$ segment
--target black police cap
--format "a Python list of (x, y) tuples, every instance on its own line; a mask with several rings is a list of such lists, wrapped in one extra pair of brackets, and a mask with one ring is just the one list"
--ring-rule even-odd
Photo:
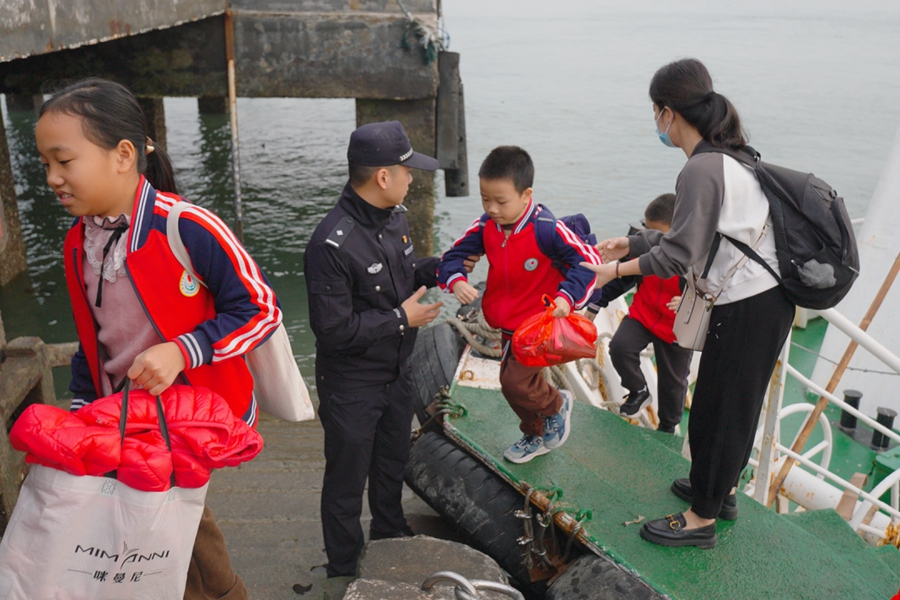
[(435, 171), (440, 166), (437, 160), (414, 151), (405, 130), (399, 121), (372, 123), (361, 126), (351, 134), (348, 150), (348, 159), (350, 163), (359, 166), (382, 167), (400, 164), (408, 167), (430, 171)]

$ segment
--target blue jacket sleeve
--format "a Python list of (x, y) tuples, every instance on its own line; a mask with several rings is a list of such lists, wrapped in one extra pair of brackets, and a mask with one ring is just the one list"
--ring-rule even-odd
[(193, 332), (175, 338), (189, 359), (189, 368), (245, 354), (269, 338), (282, 321), (280, 305), (265, 275), (226, 225), (212, 213), (199, 207), (192, 207), (181, 214), (179, 221), (179, 232), (190, 257), (193, 268), (214, 297), (216, 316), (200, 324)]
[(483, 215), (472, 223), (460, 238), (456, 240), (451, 248), (444, 253), (438, 266), (437, 283), (442, 290), (448, 293), (452, 293), (452, 285), (459, 280), (468, 281), (467, 274), (464, 264), (465, 259), (473, 255), (484, 255), (483, 232), (487, 216)]
[(594, 292), (591, 296), (587, 306), (588, 310), (594, 313), (598, 313), (600, 308), (605, 308), (612, 301), (628, 292), (636, 284), (640, 277), (636, 276), (630, 276), (612, 280)]
[(68, 388), (73, 394), (73, 399), (70, 410), (76, 410), (92, 402), (98, 398), (98, 392), (95, 388), (88, 364), (81, 343), (78, 349), (71, 359), (71, 368), (72, 378)]
[(580, 264), (584, 262), (600, 265), (602, 261), (595, 249), (581, 240), (561, 221), (557, 219), (553, 242), (556, 256), (552, 257), (565, 263), (569, 268), (566, 274), (566, 279), (560, 284), (557, 296), (563, 296), (575, 310), (585, 306), (593, 293), (596, 281), (596, 274)]

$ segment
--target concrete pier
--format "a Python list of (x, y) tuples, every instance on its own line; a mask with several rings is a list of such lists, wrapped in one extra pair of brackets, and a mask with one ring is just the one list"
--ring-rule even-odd
[(25, 271), (27, 267), (25, 246), (22, 234), (17, 203), (10, 158), (3, 119), (0, 117), (0, 203), (3, 207), (0, 211), (0, 288)]
[[(436, 131), (442, 131), (445, 169), (452, 169), (453, 195), (467, 195), (467, 173), (459, 171), (458, 157), (465, 158), (464, 137), (458, 134), (459, 122), (465, 123), (454, 102), (439, 113), (435, 108), (441, 80), (434, 54), (429, 54), (414, 31), (437, 32), (439, 4), (436, 0), (402, 0), (409, 18), (396, 0), (310, 0), (300, 3), (281, 0), (196, 0), (189, 3), (172, 0), (146, 0), (138, 6), (118, 0), (86, 0), (78, 3), (26, 4), (0, 3), (0, 90), (19, 104), (53, 88), (54, 84), (93, 75), (115, 80), (130, 87), (141, 100), (152, 131), (151, 137), (165, 149), (164, 96), (197, 96), (201, 112), (220, 112), (228, 95), (226, 40), (233, 37), (236, 93), (240, 97), (356, 98), (358, 124), (387, 119), (403, 121), (416, 149), (434, 155)], [(420, 255), (432, 252), (434, 187), (432, 176), (419, 172), (407, 198), (411, 232)], [(456, 99), (460, 85), (456, 66), (444, 84), (453, 87), (446, 97)], [(16, 236), (17, 220), (10, 213), (6, 227), (10, 241)], [(0, 171), (5, 168), (5, 145), (0, 151)], [(14, 274), (22, 271), (14, 260), (8, 270)], [(448, 61), (458, 66), (458, 54)]]

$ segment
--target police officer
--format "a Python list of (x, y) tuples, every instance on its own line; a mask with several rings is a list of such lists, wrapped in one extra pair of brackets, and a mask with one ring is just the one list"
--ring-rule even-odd
[(431, 322), (438, 314), (441, 303), (419, 304), (427, 287), (434, 287), (438, 257), (416, 258), (402, 205), (412, 179), (411, 169), (437, 170), (438, 160), (414, 152), (403, 126), (397, 121), (364, 125), (352, 133), (348, 150), (349, 180), (337, 204), (316, 228), (303, 258), (308, 293), (310, 324), (317, 340), (316, 379), (320, 404), (318, 412), (324, 428), (326, 465), (321, 502), (321, 517), (328, 561), (328, 577), (353, 575), (364, 540), (360, 522), (363, 491), (368, 477), (368, 498), (371, 515), (370, 539), (414, 535), (406, 523), (401, 504), (403, 473), (409, 456), (412, 407), (410, 356), (415, 343), (416, 329)]

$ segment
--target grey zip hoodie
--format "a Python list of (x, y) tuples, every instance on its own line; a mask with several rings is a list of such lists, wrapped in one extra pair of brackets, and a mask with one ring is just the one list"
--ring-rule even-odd
[[(686, 276), (690, 267), (695, 275), (702, 273), (716, 232), (726, 234), (752, 247), (757, 241), (766, 223), (771, 227), (756, 252), (777, 272), (778, 267), (768, 202), (752, 170), (730, 157), (720, 153), (698, 153), (694, 152), (677, 178), (675, 208), (670, 231), (666, 234), (653, 230), (646, 230), (629, 237), (631, 257), (639, 256), (640, 272), (666, 278), (676, 275)], [(723, 278), (729, 269), (746, 256), (723, 237), (707, 278), (698, 282), (698, 288), (715, 295), (721, 292), (716, 303), (723, 304), (749, 298), (779, 284), (760, 264), (748, 259), (721, 290)]]

